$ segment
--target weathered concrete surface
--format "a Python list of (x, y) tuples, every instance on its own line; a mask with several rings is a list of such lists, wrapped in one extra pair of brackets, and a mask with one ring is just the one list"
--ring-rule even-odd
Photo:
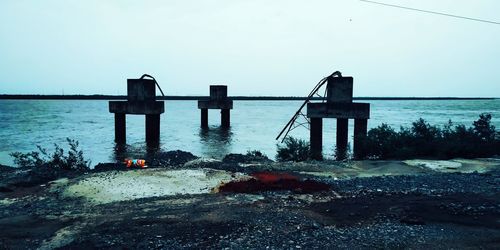
[(126, 121), (125, 114), (139, 114), (146, 115), (146, 143), (152, 146), (158, 146), (160, 135), (160, 114), (164, 113), (164, 101), (156, 101), (156, 81), (153, 79), (144, 79), (142, 78), (149, 75), (144, 75), (139, 79), (127, 79), (127, 101), (109, 101), (109, 113), (115, 113), (115, 142), (123, 145), (126, 141)]
[(127, 79), (127, 101), (132, 102), (139, 101), (137, 102), (150, 101), (155, 101), (156, 97), (156, 85), (154, 80), (150, 79)]
[(370, 104), (366, 103), (307, 103), (307, 117), (312, 118), (330, 118), (353, 119), (370, 119)]
[(165, 107), (164, 101), (155, 101), (139, 102), (117, 101), (109, 101), (109, 113), (136, 114), (160, 114), (164, 113)]
[(346, 159), (348, 139), (348, 119), (355, 119), (354, 148), (354, 156), (358, 159), (363, 159), (365, 155), (360, 145), (367, 132), (367, 120), (370, 116), (370, 103), (353, 103), (353, 77), (342, 77), (339, 73), (337, 78), (332, 75), (327, 78), (326, 95), (326, 102), (316, 103), (307, 103), (307, 117), (311, 119), (310, 134), (310, 142), (311, 146), (310, 153), (313, 159), (320, 160), (322, 157), (322, 136), (321, 119), (326, 118), (337, 118), (337, 124), (336, 132), (337, 134), (335, 155), (337, 160), (342, 160)]
[(327, 102), (339, 102), (352, 103), (353, 97), (353, 77), (329, 77), (327, 87)]
[(198, 103), (198, 108), (201, 109), (232, 109), (233, 107), (233, 101), (228, 98), (227, 93), (227, 86), (225, 85), (210, 85), (210, 96), (205, 100), (199, 100)]
[(208, 128), (208, 109), (221, 109), (221, 127), (226, 127), (226, 128), (230, 127), (230, 110), (233, 109), (233, 101), (227, 97), (227, 85), (210, 85), (210, 97), (207, 99), (198, 101), (198, 107), (201, 111), (201, 128)]
[(233, 101), (231, 100), (199, 100), (198, 103), (198, 108), (201, 109), (233, 109)]
[(213, 100), (223, 100), (227, 99), (227, 85), (210, 85), (210, 99)]

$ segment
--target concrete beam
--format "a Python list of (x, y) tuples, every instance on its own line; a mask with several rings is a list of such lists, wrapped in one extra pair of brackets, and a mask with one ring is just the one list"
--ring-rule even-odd
[(198, 103), (198, 108), (201, 109), (233, 109), (233, 101), (228, 99), (224, 100), (199, 100)]
[(312, 118), (329, 118), (352, 119), (368, 119), (370, 114), (370, 103), (307, 103), (307, 117)]
[(117, 101), (109, 101), (109, 112), (113, 113), (136, 114), (159, 114), (164, 113), (165, 105), (163, 101), (151, 101), (139, 102)]

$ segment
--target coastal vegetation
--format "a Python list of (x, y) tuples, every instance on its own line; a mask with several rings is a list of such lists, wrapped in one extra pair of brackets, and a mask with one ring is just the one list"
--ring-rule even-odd
[[(479, 115), (479, 119), (473, 122), (472, 126), (468, 127), (462, 124), (455, 125), (451, 120), (446, 124), (442, 126), (429, 124), (428, 122), (421, 118), (416, 121), (409, 127), (400, 127), (399, 131), (384, 123), (368, 131), (367, 135), (363, 138), (361, 147), (365, 155), (362, 159), (378, 159), (382, 160), (393, 159), (400, 159), (398, 160), (420, 158), (435, 159), (472, 158), (490, 157), (500, 155), (500, 134), (491, 123), (492, 114), (484, 113)], [(276, 159), (279, 161), (304, 161), (310, 159), (309, 148), (309, 143), (304, 140), (291, 137), (287, 137), (284, 141), (282, 145), (277, 145), (277, 152)], [(353, 157), (352, 153), (347, 151), (346, 155), (348, 159)]]
[(458, 158), (470, 158), (491, 157), (496, 155), (500, 155), (500, 135), (491, 123), (491, 114), (484, 113), (479, 116), (479, 119), (473, 122), (472, 127), (467, 127), (464, 125), (455, 125), (451, 120), (443, 126), (431, 125), (422, 118), (412, 123), (411, 127), (402, 127), (397, 131), (387, 124), (383, 124), (375, 128), (369, 130), (362, 146), (368, 159), (400, 159), (423, 158), (445, 159)]
[(267, 156), (265, 154), (258, 150), (248, 150), (246, 154), (247, 156), (256, 157), (267, 158)]
[(90, 168), (90, 161), (85, 159), (83, 155), (83, 151), (79, 149), (79, 142), (70, 138), (66, 138), (69, 148), (69, 149), (66, 155), (65, 152), (58, 144), (54, 144), (55, 148), (53, 153), (48, 153), (47, 149), (37, 145), (38, 151), (33, 151), (28, 153), (14, 152), (10, 154), (14, 159), (14, 163), (20, 167), (36, 167), (45, 166), (51, 169), (68, 170), (86, 170)]
[[(363, 138), (361, 147), (365, 155), (364, 159), (410, 159), (419, 158), (438, 159), (490, 157), (500, 155), (500, 134), (491, 123), (492, 114), (484, 113), (479, 115), (479, 119), (473, 122), (472, 126), (468, 127), (462, 124), (455, 125), (451, 120), (443, 126), (433, 125), (421, 118), (416, 121), (409, 127), (400, 127), (399, 131), (384, 123), (368, 131), (367, 135)], [(10, 154), (14, 159), (14, 163), (21, 167), (31, 167), (46, 166), (52, 169), (71, 170), (86, 170), (90, 168), (90, 161), (83, 158), (83, 151), (79, 149), (78, 141), (67, 138), (69, 148), (65, 155), (64, 149), (55, 143), (54, 152), (50, 153), (44, 148), (37, 146), (38, 150), (27, 153), (15, 152)], [(280, 161), (305, 161), (310, 159), (310, 146), (307, 141), (292, 137), (287, 137), (282, 144), (278, 144), (276, 159)], [(246, 156), (257, 158), (267, 158), (262, 152), (254, 150), (247, 152)], [(348, 152), (347, 156), (352, 158), (352, 154)]]
[(277, 152), (276, 159), (279, 161), (294, 161), (296, 162), (308, 160), (310, 157), (309, 142), (305, 141), (306, 140), (299, 139), (292, 137), (286, 137), (284, 141), (283, 140), (283, 145), (277, 145)]

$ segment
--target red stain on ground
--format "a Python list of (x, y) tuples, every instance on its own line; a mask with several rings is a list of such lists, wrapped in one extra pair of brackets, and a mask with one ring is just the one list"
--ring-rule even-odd
[(259, 172), (252, 174), (253, 179), (242, 181), (235, 181), (223, 184), (219, 189), (220, 192), (252, 193), (267, 191), (273, 191), (288, 190), (299, 193), (308, 193), (326, 191), (330, 189), (329, 185), (319, 182), (311, 180), (301, 180), (297, 177), (287, 173)]
[(298, 177), (292, 175), (287, 173), (281, 173), (263, 172), (258, 172), (251, 174), (251, 176), (260, 181), (264, 183), (268, 183), (275, 182), (282, 180), (298, 180)]

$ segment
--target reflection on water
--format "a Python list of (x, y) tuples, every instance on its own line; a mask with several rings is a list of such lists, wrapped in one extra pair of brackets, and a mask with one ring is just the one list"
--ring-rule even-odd
[(214, 157), (220, 157), (225, 155), (231, 153), (232, 137), (233, 133), (231, 132), (231, 128), (217, 127), (212, 127), (208, 128), (199, 128), (199, 135), (201, 144), (201, 148), (203, 155)]
[[(232, 138), (233, 134), (230, 128), (225, 128), (217, 126), (215, 126), (208, 128), (200, 128), (198, 133), (202, 154), (209, 157), (222, 157), (232, 152)], [(144, 143), (125, 144), (115, 143), (112, 154), (112, 158), (117, 162), (122, 162), (126, 159), (149, 159), (162, 150), (162, 145), (159, 143), (150, 143), (142, 142)]]
[(126, 159), (148, 159), (152, 158), (155, 154), (159, 152), (161, 148), (159, 143), (155, 143), (147, 144), (146, 143), (130, 145), (128, 144), (115, 143), (114, 149), (112, 153), (113, 155), (113, 159), (117, 162), (122, 162)]

